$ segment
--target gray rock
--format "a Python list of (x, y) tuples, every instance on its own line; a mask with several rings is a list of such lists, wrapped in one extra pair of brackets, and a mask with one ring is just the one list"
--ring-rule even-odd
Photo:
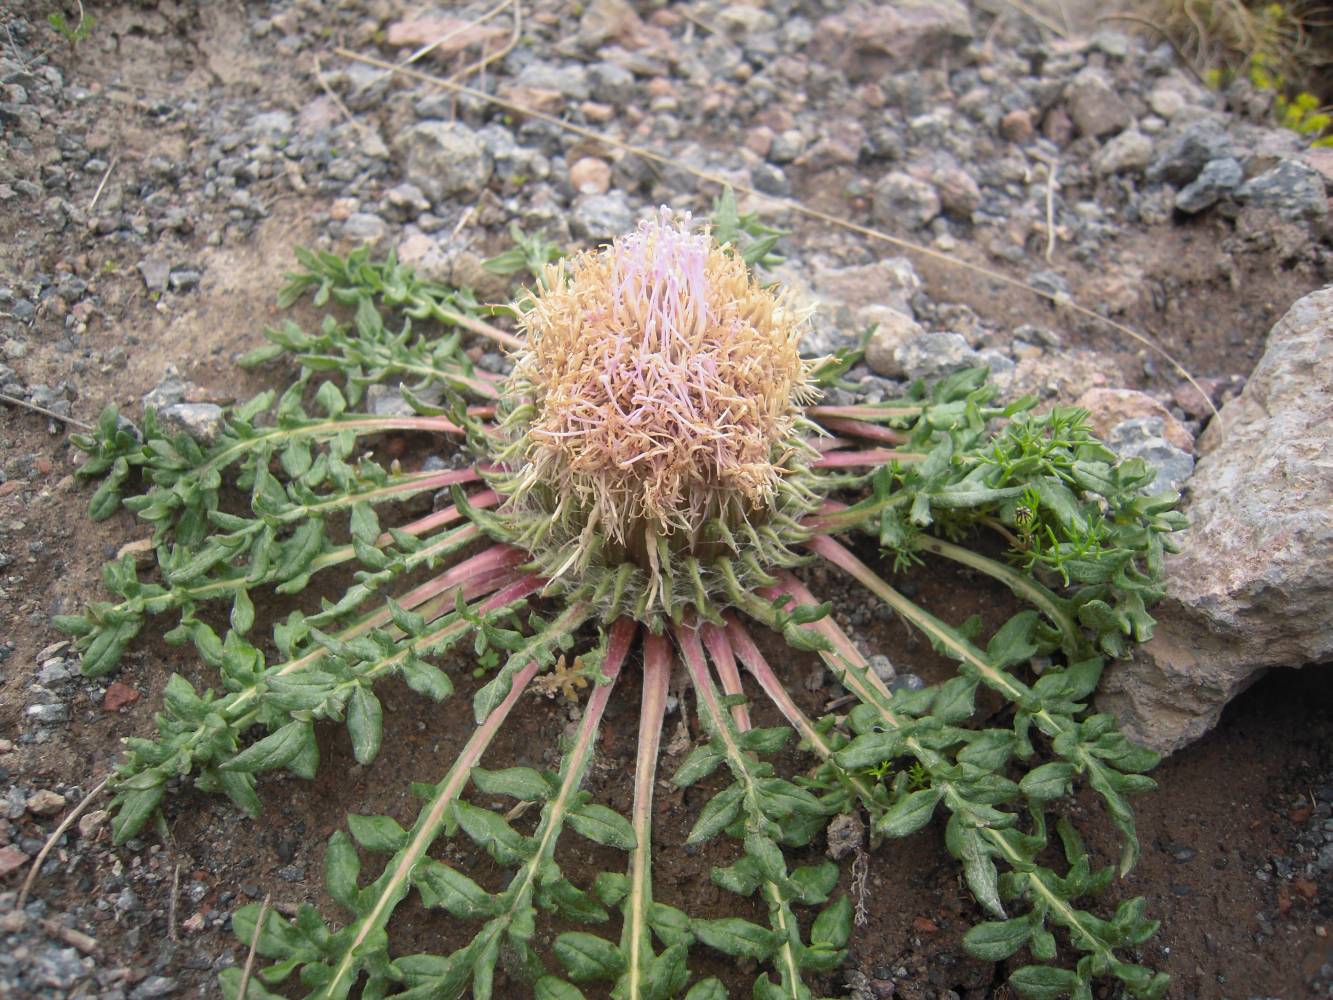
[(491, 176), (492, 164), (483, 144), (474, 131), (458, 122), (423, 121), (405, 130), (396, 141), (396, 149), (403, 157), (406, 180), (416, 185), (435, 205), (456, 194), (475, 195), (482, 190)]
[(1093, 156), (1092, 165), (1095, 173), (1101, 176), (1140, 171), (1148, 166), (1152, 157), (1152, 140), (1137, 129), (1130, 129), (1113, 137)]
[(159, 258), (147, 258), (139, 262), (137, 267), (143, 279), (146, 289), (150, 292), (165, 293), (171, 268), (167, 261)]
[(802, 132), (797, 129), (789, 129), (781, 132), (775, 136), (769, 151), (768, 158), (775, 163), (785, 163), (797, 159), (805, 149), (806, 141)]
[(926, 332), (914, 319), (902, 312), (888, 307), (876, 307), (877, 323), (867, 345), (865, 359), (871, 370), (877, 374), (895, 379), (907, 377), (907, 372), (898, 357), (898, 351), (907, 344), (924, 336)]
[(1153, 160), (1147, 171), (1147, 179), (1154, 183), (1163, 181), (1178, 185), (1187, 184), (1195, 178), (1209, 162), (1234, 156), (1233, 143), (1224, 125), (1214, 119), (1201, 119), (1192, 121), (1164, 133), (1157, 146)]
[(1118, 715), (1131, 736), (1159, 750), (1170, 752), (1199, 738), (1215, 725), (1225, 704), (1268, 668), (1329, 662), (1333, 652), (1333, 488), (1333, 427), (1326, 417), (1333, 403), (1333, 287), (1301, 298), (1270, 332), (1266, 350), (1240, 397), (1227, 403), (1200, 445), (1213, 445), (1198, 463), (1189, 484), (1188, 529), (1175, 537), (1182, 550), (1166, 560), (1166, 599), (1152, 611), (1158, 622), (1153, 639), (1137, 651), (1134, 658), (1109, 670), (1099, 706)]
[(289, 135), (293, 129), (293, 119), (291, 114), (285, 111), (278, 110), (258, 114), (252, 118), (249, 127), (250, 134), (256, 138), (274, 139)]
[(815, 30), (813, 40), (814, 56), (842, 70), (852, 82), (879, 79), (890, 73), (934, 64), (972, 39), (973, 29), (968, 8), (958, 0), (896, 0), (853, 9), (847, 14), (823, 19)]
[(783, 170), (775, 164), (760, 162), (751, 170), (752, 186), (759, 192), (778, 197), (787, 197), (791, 192), (791, 186)]
[(419, 187), (411, 183), (405, 182), (394, 186), (385, 192), (385, 198), (388, 205), (406, 217), (414, 218), (422, 213), (430, 210), (431, 204)]
[(131, 1000), (153, 1000), (157, 998), (169, 996), (177, 991), (178, 987), (176, 980), (169, 977), (159, 976), (149, 976), (140, 982), (130, 994)]
[(1103, 74), (1093, 69), (1085, 69), (1077, 74), (1066, 89), (1065, 98), (1070, 118), (1082, 135), (1097, 137), (1120, 132), (1128, 126), (1132, 120), (1128, 106), (1107, 80)]
[(917, 229), (923, 227), (940, 214), (941, 208), (939, 197), (933, 185), (900, 171), (893, 171), (882, 178), (874, 187), (872, 214), (875, 222), (893, 229)]
[(587, 78), (592, 98), (599, 102), (616, 106), (622, 106), (633, 96), (635, 83), (634, 76), (629, 70), (609, 62), (598, 62), (587, 67)]
[(376, 248), (388, 235), (388, 228), (384, 219), (372, 213), (357, 212), (352, 214), (342, 223), (342, 235), (345, 240), (360, 244), (366, 244)]
[(217, 440), (223, 430), (223, 411), (220, 406), (210, 403), (182, 403), (170, 404), (157, 412), (158, 420), (166, 430), (186, 434), (202, 444), (209, 445)]
[(188, 291), (198, 287), (202, 277), (201, 273), (197, 268), (183, 267), (171, 269), (168, 278), (168, 284), (172, 291), (179, 292)]
[(921, 288), (921, 282), (908, 258), (884, 258), (871, 264), (840, 267), (815, 268), (812, 278), (814, 292), (824, 301), (845, 307), (854, 312), (869, 306), (888, 306), (902, 313), (911, 314), (911, 300)]
[(1143, 417), (1123, 421), (1111, 429), (1105, 443), (1122, 458), (1140, 458), (1158, 474), (1146, 491), (1151, 495), (1167, 492), (1179, 492), (1194, 470), (1195, 462), (1193, 455), (1169, 442), (1165, 436), (1165, 422), (1159, 417)]
[(35, 955), (29, 977), (34, 983), (52, 989), (68, 991), (73, 989), (78, 982), (90, 974), (91, 969), (86, 967), (77, 950), (71, 947), (62, 948), (51, 945)]
[(1250, 204), (1274, 209), (1282, 217), (1290, 221), (1319, 221), (1327, 218), (1329, 212), (1323, 177), (1320, 173), (1309, 166), (1296, 160), (1282, 160), (1276, 166), (1244, 183), (1236, 191), (1237, 200)]
[(616, 190), (603, 194), (583, 195), (576, 199), (569, 216), (570, 231), (573, 235), (584, 240), (599, 241), (609, 240), (629, 230), (634, 225), (634, 213), (624, 193)]
[(1178, 210), (1191, 214), (1201, 212), (1237, 189), (1243, 179), (1243, 171), (1238, 161), (1228, 157), (1210, 161), (1192, 182), (1178, 192), (1175, 199), (1175, 206)]
[(587, 100), (591, 94), (587, 71), (580, 65), (556, 66), (541, 62), (537, 62), (525, 67), (519, 74), (516, 80), (517, 85), (536, 89), (554, 91), (571, 100)]
[(956, 333), (932, 332), (925, 334), (898, 347), (894, 353), (894, 361), (905, 377), (912, 380), (920, 378), (932, 379), (981, 364), (981, 358), (968, 344), (964, 337)]
[(43, 703), (28, 706), (25, 713), (26, 717), (42, 725), (55, 725), (69, 721), (70, 714), (68, 705), (57, 703)]

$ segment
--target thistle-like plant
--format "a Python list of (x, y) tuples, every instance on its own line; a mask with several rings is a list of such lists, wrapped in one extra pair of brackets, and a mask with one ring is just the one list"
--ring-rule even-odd
[[(442, 655), (470, 644), (480, 677), (465, 747), (418, 791), (423, 805), (408, 829), (386, 816), (352, 816), (325, 849), (328, 894), (346, 911), (331, 921), (307, 906), (291, 921), (249, 905), (233, 916), (236, 934), (275, 962), (244, 982), (251, 1000), (293, 977), (313, 996), (493, 996), (497, 966), (541, 998), (577, 998), (589, 982), (618, 998), (723, 997), (722, 983), (692, 974), (690, 956), (705, 948), (759, 963), (756, 997), (806, 998), (843, 963), (854, 917), (833, 863), (793, 865), (789, 850), (812, 843), (838, 814), (868, 815), (872, 840), (909, 835), (943, 813), (945, 841), (985, 916), (963, 939), (972, 954), (997, 961), (1025, 954), (1008, 981), (1022, 997), (1090, 996), (1095, 977), (1116, 977), (1133, 997), (1161, 997), (1167, 979), (1133, 960), (1155, 927), (1136, 898), (1099, 917), (1084, 903), (1112, 881), (1114, 868), (1094, 870), (1076, 831), (1051, 805), (1086, 783), (1121, 834), (1123, 875), (1138, 855), (1128, 795), (1150, 788), (1155, 759), (1086, 707), (1106, 660), (1149, 634), (1168, 535), (1182, 525), (1171, 498), (1144, 495), (1152, 476), (1140, 461), (1117, 462), (1074, 409), (1033, 414), (1030, 399), (999, 406), (982, 370), (964, 371), (888, 404), (817, 405), (855, 358), (809, 363), (798, 352), (805, 313), (788, 295), (762, 287), (747, 265), (773, 248), (771, 231), (749, 241), (725, 201), (727, 245), (665, 212), (610, 245), (549, 266), (518, 309), (521, 337), (494, 332), (467, 294), (420, 281), (397, 263), (303, 253), (283, 302), (309, 295), (331, 311), (315, 333), (286, 322), (247, 365), (290, 354), (301, 367), (292, 386), (231, 410), (215, 445), (167, 435), (149, 412), (137, 430), (110, 412), (80, 445), (90, 453), (82, 472), (104, 477), (92, 503), (96, 517), (123, 505), (154, 526), (158, 573), (142, 580), (128, 558), (105, 568), (112, 599), (59, 622), (77, 636), (87, 674), (106, 673), (151, 616), (173, 615), (168, 641), (192, 645), (218, 675), (217, 691), (170, 679), (153, 739), (132, 739), (114, 777), (116, 840), (138, 833), (180, 778), (257, 812), (256, 776), (281, 767), (307, 778), (317, 770), (316, 722), (344, 723), (357, 761), (370, 765), (383, 739), (377, 683), (395, 674), (427, 699), (445, 699), (455, 687)], [(718, 886), (753, 901), (753, 919), (688, 914), (653, 898), (652, 815), (669, 675), (682, 668), (704, 737), (671, 778), (681, 788), (714, 776), (689, 841), (735, 838), (739, 859), (712, 872)], [(840, 570), (958, 665), (955, 677), (923, 690), (892, 692), (800, 577), (810, 562)], [(907, 571), (928, 555), (1003, 584), (1022, 606), (992, 635), (935, 618), (854, 554), (857, 533)], [(534, 686), (584, 693), (581, 719), (556, 771), (480, 765), (489, 744)], [(643, 675), (632, 808), (628, 818), (593, 800), (583, 786), (605, 710), (627, 670)], [(844, 715), (809, 716), (761, 650), (757, 630), (821, 658), (855, 705)], [(468, 943), (449, 954), (398, 954), (386, 926), (408, 894), (477, 928)], [(468, 468), (410, 471), (374, 458), (376, 442), (393, 430), (455, 437), (473, 460)], [(624, 867), (577, 886), (562, 873), (554, 852), (567, 832), (625, 852)], [(495, 892), (431, 852), (443, 837), (468, 837), (512, 875)], [(306, 592), (338, 566), (354, 571), (352, 585), (259, 630), (264, 594)], [(478, 371), (437, 321), (493, 337), (513, 350), (510, 376)], [(391, 501), (450, 491), (431, 512), (391, 528), (380, 520)], [(369, 385), (394, 387), (415, 412), (391, 416), (363, 410)], [(806, 774), (782, 775), (772, 757), (794, 737), (813, 759)], [(536, 947), (536, 912), (587, 925)], [(769, 700), (787, 725), (756, 729), (747, 697)], [(486, 807), (498, 796), (536, 805), (520, 819)], [(205, 608), (230, 601), (230, 625), (220, 636)], [(243, 985), (235, 969), (222, 974), (229, 997)], [(1052, 814), (1065, 862), (1048, 847)]]

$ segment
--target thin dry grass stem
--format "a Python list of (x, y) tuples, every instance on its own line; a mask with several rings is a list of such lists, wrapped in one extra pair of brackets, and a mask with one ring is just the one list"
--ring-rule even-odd
[(1180, 361), (1150, 338), (1128, 326), (1085, 307), (1064, 296), (1049, 292), (990, 268), (963, 260), (946, 253), (805, 205), (795, 200), (765, 196), (752, 187), (690, 165), (667, 155), (627, 142), (451, 80), (403, 67), (341, 47), (332, 49), (336, 55), (438, 86), (621, 150), (655, 164), (685, 171), (703, 181), (778, 204), (803, 217), (834, 226), (896, 248), (1034, 295), (1130, 338), (1160, 356), (1199, 393), (1215, 416), (1218, 412), (1210, 397)]
[(0, 401), (28, 410), (86, 431), (93, 431), (93, 426), (69, 416), (62, 415), (48, 409), (15, 397), (0, 392)]
[(26, 902), (33, 883), (43, 863), (59, 839), (107, 786), (113, 775), (109, 774), (90, 790), (57, 826), (49, 836), (33, 862), (19, 892), (14, 908), (15, 912), (22, 911)]
[(350, 124), (365, 138), (371, 137), (372, 133), (368, 127), (356, 118), (330, 85), (322, 69), (322, 65), (318, 53), (312, 54), (313, 71), (316, 80), (326, 95), (339, 111), (345, 120)]
[(251, 938), (247, 956), (240, 979), (236, 995), (239, 1000), (245, 1000), (257, 952), (257, 947), (271, 903), (271, 893), (265, 895), (260, 908), (254, 931)]
[(1206, 84), (1194, 63), (1194, 60), (1187, 56), (1168, 31), (1162, 26), (1148, 18), (1126, 13), (1112, 13), (1099, 16), (1095, 24), (1110, 23), (1119, 21), (1137, 24), (1152, 30), (1170, 46), (1180, 62), (1200, 86)]
[(118, 162), (119, 156), (113, 157), (104, 173), (98, 186), (88, 205), (87, 212), (89, 213), (93, 212), (105, 188), (108, 181)]
[(173, 872), (171, 892), (169, 902), (167, 935), (169, 940), (174, 942), (178, 940), (177, 927), (177, 912), (181, 866), (178, 862), (174, 867)]
[(513, 0), (503, 0), (499, 4), (472, 20), (442, 35), (416, 50), (402, 60), (401, 65), (407, 65), (417, 62), (446, 42), (502, 13), (506, 8), (510, 6)]

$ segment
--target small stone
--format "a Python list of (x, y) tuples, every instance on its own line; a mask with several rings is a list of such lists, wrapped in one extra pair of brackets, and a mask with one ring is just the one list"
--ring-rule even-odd
[(1152, 140), (1136, 129), (1129, 129), (1112, 138), (1093, 156), (1092, 165), (1095, 173), (1101, 176), (1113, 174), (1141, 171), (1150, 164), (1152, 156)]
[(1157, 115), (1169, 121), (1178, 116), (1186, 107), (1188, 103), (1184, 95), (1174, 87), (1166, 85), (1159, 85), (1149, 92), (1147, 100), (1150, 108)]
[(1081, 395), (1074, 405), (1089, 412), (1089, 424), (1096, 435), (1105, 440), (1115, 426), (1132, 419), (1143, 418), (1157, 418), (1163, 422), (1163, 436), (1175, 447), (1185, 451), (1192, 451), (1194, 446), (1193, 436), (1157, 399), (1139, 391), (1126, 389), (1094, 388)]
[(250, 134), (256, 138), (272, 140), (281, 138), (290, 134), (293, 129), (293, 119), (291, 114), (285, 111), (277, 110), (258, 114), (252, 118), (249, 127)]
[(142, 277), (146, 288), (150, 293), (154, 292), (161, 293), (166, 291), (168, 278), (171, 270), (168, 262), (162, 259), (146, 258), (136, 266)]
[(174, 268), (169, 272), (168, 283), (172, 291), (179, 292), (188, 291), (197, 287), (201, 279), (200, 271), (190, 268)]
[(417, 186), (434, 205), (458, 194), (475, 195), (482, 190), (491, 176), (492, 164), (484, 145), (473, 130), (460, 122), (422, 121), (402, 132), (394, 145), (404, 159), (406, 179)]
[(921, 290), (921, 282), (910, 261), (903, 257), (880, 259), (872, 264), (818, 268), (814, 270), (812, 281), (814, 290), (821, 299), (856, 312), (871, 306), (891, 307), (902, 313), (911, 313), (911, 299)]
[(964, 369), (977, 366), (980, 362), (979, 356), (959, 333), (931, 332), (900, 345), (894, 352), (894, 361), (908, 379), (932, 379)]
[(787, 129), (774, 136), (771, 142), (767, 158), (774, 163), (785, 163), (796, 159), (804, 151), (806, 143), (803, 133), (796, 129)]
[(785, 173), (779, 166), (769, 163), (759, 163), (751, 170), (753, 188), (761, 193), (778, 197), (785, 197), (791, 194), (791, 187)]
[(908, 343), (924, 335), (925, 331), (914, 319), (898, 310), (883, 308), (877, 313), (877, 324), (867, 344), (865, 359), (871, 370), (877, 374), (891, 378), (905, 378), (907, 373), (897, 356), (898, 350)]
[(58, 814), (66, 806), (66, 800), (64, 796), (49, 789), (42, 789), (29, 796), (26, 802), (27, 810), (35, 815), (46, 816), (52, 816)]
[(40, 724), (47, 725), (54, 725), (67, 722), (70, 716), (69, 709), (66, 705), (57, 703), (31, 704), (26, 710), (25, 715), (30, 719)]
[(110, 684), (103, 698), (102, 707), (105, 711), (114, 712), (134, 704), (140, 699), (140, 691), (118, 680)]
[(590, 241), (609, 241), (630, 229), (634, 221), (634, 214), (623, 192), (611, 191), (604, 194), (581, 195), (575, 202), (569, 216), (570, 231), (575, 237)]
[(149, 976), (140, 982), (130, 994), (131, 1000), (155, 1000), (159, 998), (169, 996), (177, 991), (178, 987), (177, 981), (173, 978), (161, 976)]
[(1282, 160), (1276, 166), (1244, 183), (1235, 191), (1237, 200), (1250, 204), (1275, 209), (1280, 216), (1289, 221), (1321, 221), (1329, 215), (1329, 207), (1322, 174), (1297, 160)]
[(930, 180), (936, 190), (942, 209), (949, 214), (966, 219), (980, 206), (982, 198), (980, 189), (973, 177), (960, 167), (951, 165), (938, 168), (931, 173)]
[(379, 216), (371, 213), (358, 212), (351, 214), (343, 224), (342, 231), (343, 239), (355, 243), (376, 247), (385, 240), (388, 230), (385, 220)]
[(605, 160), (594, 157), (583, 157), (574, 162), (569, 169), (570, 183), (579, 194), (604, 194), (609, 190), (611, 182), (611, 168)]
[(933, 185), (900, 171), (892, 171), (878, 182), (874, 189), (872, 215), (876, 223), (895, 229), (917, 229), (925, 226), (940, 213), (941, 205), (939, 197)]
[(1070, 118), (1082, 135), (1097, 137), (1120, 132), (1131, 123), (1131, 116), (1127, 105), (1102, 74), (1098, 70), (1084, 69), (1072, 80), (1066, 89), (1065, 98)]
[(866, 661), (877, 677), (887, 685), (892, 685), (897, 676), (897, 672), (889, 658), (882, 654), (873, 654)]
[(426, 14), (418, 17), (403, 19), (390, 24), (385, 34), (385, 40), (392, 47), (417, 49), (431, 46), (429, 57), (446, 63), (464, 50), (471, 48), (478, 57), (502, 46), (508, 34), (507, 29), (495, 25), (471, 23), (463, 19), (435, 14)]
[(186, 434), (203, 444), (213, 444), (222, 433), (224, 412), (221, 406), (210, 403), (177, 403), (165, 407), (158, 411), (158, 419), (165, 429)]
[(405, 237), (398, 247), (397, 254), (400, 262), (413, 268), (420, 277), (430, 281), (449, 282), (453, 264), (452, 260), (436, 239), (416, 230)]
[(17, 846), (10, 844), (0, 849), (0, 879), (26, 864), (29, 857)]
[(1035, 130), (1030, 112), (1024, 109), (1015, 109), (1007, 113), (1002, 117), (999, 127), (1001, 135), (1010, 142), (1022, 144), (1028, 141), (1033, 137)]
[(1175, 206), (1178, 210), (1191, 214), (1201, 212), (1237, 189), (1243, 179), (1243, 171), (1239, 162), (1232, 157), (1209, 161), (1195, 179), (1176, 194)]
[(108, 810), (96, 810), (86, 814), (79, 819), (78, 826), (80, 836), (85, 839), (89, 839), (95, 836), (111, 817)]
[(389, 206), (396, 209), (408, 218), (414, 218), (422, 213), (430, 210), (431, 204), (417, 185), (408, 182), (404, 182), (393, 187), (384, 193)]
[(1203, 119), (1190, 122), (1166, 133), (1158, 143), (1153, 160), (1146, 173), (1147, 179), (1154, 183), (1163, 181), (1177, 185), (1184, 185), (1195, 179), (1208, 162), (1233, 157), (1232, 141), (1224, 125), (1213, 119)]

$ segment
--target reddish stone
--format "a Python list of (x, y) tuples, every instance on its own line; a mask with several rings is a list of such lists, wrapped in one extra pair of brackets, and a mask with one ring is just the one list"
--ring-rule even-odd
[(1031, 117), (1028, 111), (1021, 109), (1017, 109), (1006, 113), (1001, 120), (999, 128), (1003, 137), (1014, 143), (1023, 143), (1031, 139), (1034, 133), (1034, 128)]
[(114, 681), (108, 688), (104, 697), (102, 706), (105, 711), (118, 711), (122, 708), (132, 705), (138, 701), (140, 697), (138, 690), (119, 681)]
[(16, 846), (10, 845), (0, 849), (0, 877), (5, 876), (23, 866), (28, 860), (27, 855)]
[(913, 927), (918, 933), (929, 934), (933, 934), (938, 933), (939, 927), (936, 923), (928, 918), (921, 916), (917, 916), (913, 922)]

